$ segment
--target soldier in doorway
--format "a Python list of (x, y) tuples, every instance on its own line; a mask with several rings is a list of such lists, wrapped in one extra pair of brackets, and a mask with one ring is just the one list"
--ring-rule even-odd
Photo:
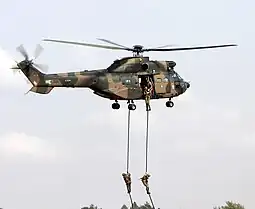
[(146, 80), (145, 85), (143, 91), (143, 92), (145, 99), (146, 107), (146, 111), (150, 111), (151, 110), (150, 103), (150, 99), (152, 94), (153, 88), (153, 84), (150, 78), (148, 77), (146, 77)]

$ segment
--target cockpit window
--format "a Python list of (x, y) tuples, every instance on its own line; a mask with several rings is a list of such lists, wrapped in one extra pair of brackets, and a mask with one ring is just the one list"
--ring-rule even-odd
[(179, 74), (174, 71), (173, 72), (172, 78), (173, 77), (174, 78), (178, 78), (176, 79), (182, 80), (182, 78), (178, 75)]

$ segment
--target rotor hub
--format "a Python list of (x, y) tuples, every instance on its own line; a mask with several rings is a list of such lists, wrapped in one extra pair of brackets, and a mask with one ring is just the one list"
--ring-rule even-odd
[(141, 45), (134, 45), (133, 48), (133, 52), (134, 56), (139, 56), (143, 51), (143, 46)]
[(135, 52), (141, 52), (143, 48), (143, 46), (141, 45), (134, 45), (133, 48)]

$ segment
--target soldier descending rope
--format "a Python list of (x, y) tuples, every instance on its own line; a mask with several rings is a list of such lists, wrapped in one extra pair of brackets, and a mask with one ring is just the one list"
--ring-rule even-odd
[(145, 175), (141, 178), (140, 178), (143, 184), (146, 188), (147, 194), (150, 194), (148, 180), (150, 176), (149, 174), (145, 173)]
[(122, 175), (127, 187), (128, 193), (131, 193), (131, 174), (129, 173), (125, 174), (127, 173), (123, 173)]
[[(155, 207), (149, 189), (149, 185), (148, 180), (150, 176), (147, 171), (148, 169), (148, 144), (149, 138), (148, 140), (149, 130), (149, 117), (150, 105), (149, 103), (153, 89), (153, 82), (149, 77), (145, 77), (142, 79), (141, 86), (143, 92), (146, 96), (145, 98), (147, 114), (146, 136), (146, 145), (145, 174), (142, 178), (140, 178), (143, 184), (146, 188), (147, 193), (150, 199), (152, 206), (153, 209), (155, 209)], [(129, 169), (130, 141), (130, 110), (128, 110), (128, 127), (127, 146), (127, 171), (126, 173), (122, 173), (122, 176), (125, 182), (127, 188), (127, 192), (129, 195), (132, 207), (132, 209), (135, 209), (131, 194), (131, 174), (129, 173)]]

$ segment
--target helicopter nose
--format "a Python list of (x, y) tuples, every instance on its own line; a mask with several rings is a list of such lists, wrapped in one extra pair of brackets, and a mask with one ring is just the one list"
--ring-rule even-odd
[(182, 93), (186, 92), (186, 91), (190, 86), (189, 82), (184, 81), (181, 83), (182, 89)]
[(185, 83), (187, 90), (190, 86), (190, 83), (189, 82), (185, 82)]

